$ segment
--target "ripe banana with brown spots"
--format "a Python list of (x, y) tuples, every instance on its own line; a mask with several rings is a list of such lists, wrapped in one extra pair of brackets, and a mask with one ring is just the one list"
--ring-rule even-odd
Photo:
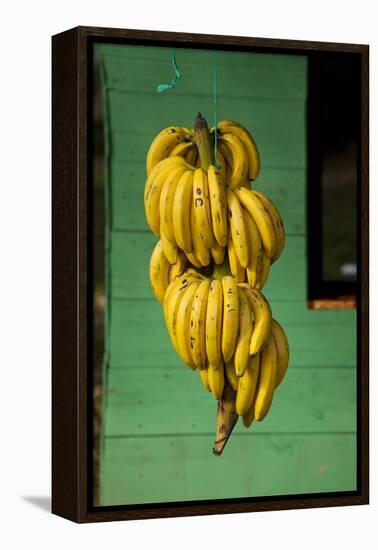
[(190, 130), (179, 127), (170, 126), (159, 132), (152, 142), (147, 153), (146, 168), (147, 175), (149, 175), (155, 166), (162, 160), (169, 156), (173, 148), (177, 145), (185, 141), (189, 141), (192, 136), (192, 132)]
[(240, 283), (239, 286), (242, 290), (247, 298), (253, 314), (254, 320), (254, 326), (250, 341), (249, 354), (253, 355), (261, 351), (269, 338), (271, 332), (272, 312), (270, 306), (265, 297), (258, 289), (253, 289), (247, 284)]
[(222, 353), (224, 362), (227, 363), (231, 360), (234, 354), (237, 339), (239, 331), (239, 302), (238, 289), (236, 281), (232, 276), (226, 276), (222, 278), (223, 300), (223, 314), (222, 337)]
[(206, 321), (207, 305), (210, 286), (211, 283), (209, 279), (204, 279), (197, 288), (192, 304), (189, 328), (189, 336), (192, 360), (198, 369), (202, 369), (206, 367), (208, 360), (206, 350)]
[(150, 260), (149, 273), (151, 286), (154, 294), (159, 303), (163, 303), (165, 293), (169, 283), (169, 271), (170, 265), (164, 253), (161, 241), (159, 240), (153, 250)]
[[(223, 368), (223, 364), (221, 340), (222, 326), (223, 304), (223, 294), (222, 285), (219, 280), (215, 279), (211, 283), (208, 296), (206, 319), (206, 350), (209, 366), (211, 366), (213, 370)], [(209, 379), (210, 385), (211, 387), (211, 382)]]

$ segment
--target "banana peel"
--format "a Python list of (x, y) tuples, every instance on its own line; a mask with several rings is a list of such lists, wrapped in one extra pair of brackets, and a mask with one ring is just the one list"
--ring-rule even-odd
[(218, 403), (216, 423), (216, 431), (213, 451), (214, 455), (219, 456), (221, 455), (225, 447), (234, 427), (239, 419), (235, 409), (236, 393), (226, 379), (222, 396)]

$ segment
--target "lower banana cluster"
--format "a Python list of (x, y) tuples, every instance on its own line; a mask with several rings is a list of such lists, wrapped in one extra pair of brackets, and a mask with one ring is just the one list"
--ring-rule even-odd
[[(163, 306), (165, 320), (173, 347), (186, 365), (198, 372), (203, 385), (222, 403), (221, 411), (240, 416), (247, 427), (255, 420), (261, 421), (269, 411), (275, 390), (285, 375), (289, 361), (288, 340), (282, 327), (272, 316), (271, 308), (261, 290), (269, 277), (271, 265), (280, 257), (285, 244), (285, 231), (279, 210), (265, 194), (250, 187), (260, 171), (260, 159), (256, 144), (248, 131), (237, 122), (226, 120), (217, 125), (217, 162), (212, 157), (210, 144), (216, 132), (205, 127), (204, 138), (201, 114), (196, 116), (196, 131), (180, 127), (169, 127), (160, 132), (153, 141), (147, 155), (147, 179), (144, 192), (144, 203), (147, 222), (152, 230), (160, 239), (152, 252), (149, 269), (151, 286), (156, 298)], [(221, 431), (226, 429), (218, 409), (218, 421)]]
[(263, 294), (257, 289), (252, 289), (248, 284), (238, 283), (233, 276), (225, 276), (219, 279), (210, 279), (189, 268), (182, 274), (177, 276), (167, 285), (163, 300), (164, 316), (173, 347), (186, 365), (194, 370), (198, 369), (201, 380), (206, 389), (211, 392), (217, 400), (221, 398), (226, 378), (236, 392), (236, 411), (239, 416), (243, 416), (243, 422), (248, 427), (254, 419), (260, 421), (265, 417), (270, 407), (275, 389), (282, 380), (288, 367), (289, 354), (287, 338), (280, 324), (272, 318), (271, 309)]

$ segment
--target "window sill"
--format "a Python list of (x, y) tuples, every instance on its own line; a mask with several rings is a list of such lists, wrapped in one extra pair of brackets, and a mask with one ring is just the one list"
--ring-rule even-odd
[(348, 297), (342, 297), (334, 299), (328, 299), (326, 298), (322, 299), (308, 300), (308, 309), (321, 310), (348, 309), (356, 309), (356, 297), (352, 296)]

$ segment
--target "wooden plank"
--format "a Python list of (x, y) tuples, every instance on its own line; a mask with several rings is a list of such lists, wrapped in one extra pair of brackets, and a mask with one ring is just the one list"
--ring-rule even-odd
[(276, 434), (266, 435), (254, 433), (244, 436), (235, 434), (230, 440), (224, 453), (219, 459), (211, 454), (212, 436), (194, 436), (151, 438), (107, 438), (103, 456), (101, 504), (105, 505), (251, 497), (356, 490), (356, 436), (352, 434), (328, 434), (310, 435)]
[[(273, 301), (271, 305), (274, 317), (282, 323), (289, 338), (291, 353), (290, 364), (292, 368), (311, 366), (320, 367), (337, 366), (356, 366), (356, 311), (338, 311), (332, 312), (307, 310), (302, 302), (279, 302)], [(183, 365), (171, 345), (163, 317), (162, 308), (155, 300), (140, 300), (130, 299), (112, 301), (110, 331), (111, 368), (143, 368), (147, 367), (164, 368), (179, 368)]]
[[(213, 433), (217, 402), (203, 387), (197, 373), (182, 365), (182, 369), (158, 369), (154, 367), (122, 370), (110, 369), (108, 385), (107, 410), (105, 421), (105, 436), (179, 434)], [(256, 422), (250, 429), (257, 432), (323, 432), (356, 431), (356, 373), (354, 369), (324, 369), (308, 368), (304, 370), (288, 370), (285, 379), (276, 391), (271, 409), (263, 422)], [(245, 433), (245, 428), (240, 421), (234, 430)]]
[[(111, 297), (116, 298), (150, 298), (152, 294), (148, 276), (149, 262), (152, 251), (158, 238), (149, 231), (140, 233), (128, 232), (111, 232), (111, 254), (110, 259), (111, 281)], [(305, 253), (305, 238), (301, 236), (287, 236), (285, 248), (279, 260), (272, 267), (269, 279), (263, 290), (269, 300), (306, 300), (307, 296), (306, 281), (306, 272), (304, 263)]]
[[(265, 52), (226, 51), (222, 50), (218, 50), (218, 64), (238, 67), (242, 66), (247, 69), (252, 65), (263, 72), (268, 66), (272, 70), (279, 72), (285, 67), (289, 79), (294, 72), (305, 72), (307, 69), (307, 56), (293, 55), (280, 53), (276, 54)], [(171, 65), (171, 60), (172, 50), (170, 46), (162, 47), (104, 44), (95, 44), (96, 53), (103, 59), (106, 64), (110, 59), (121, 58), (120, 63), (124, 63), (135, 60), (141, 63), (155, 63), (160, 60), (164, 63), (168, 63), (168, 70)], [(180, 61), (180, 64), (192, 62), (198, 65), (212, 66), (213, 56), (213, 50), (187, 48), (183, 47), (176, 47), (176, 59)], [(307, 86), (304, 80), (302, 85)]]
[[(130, 94), (109, 91), (111, 142), (111, 154), (114, 159), (126, 161), (143, 161), (153, 138), (163, 128), (171, 125), (192, 126), (195, 114), (200, 110), (209, 120), (210, 125), (213, 111), (213, 99), (209, 97), (177, 97), (173, 102), (171, 94), (157, 94), (153, 96), (140, 93)], [(242, 98), (237, 100), (224, 100), (219, 110), (219, 119), (228, 118), (236, 120), (247, 127), (254, 136), (260, 151), (262, 167), (289, 167), (294, 168), (305, 167), (305, 106), (303, 101), (291, 100), (279, 102), (261, 98), (252, 101)], [(141, 113), (143, 113), (143, 125), (141, 121)]]
[[(115, 162), (110, 163), (112, 182), (112, 227), (116, 230), (133, 230), (148, 229), (143, 208), (143, 194), (146, 176), (145, 171), (145, 162)], [(305, 234), (305, 209), (303, 205), (305, 201), (304, 191), (306, 175), (304, 169), (274, 168), (263, 167), (254, 187), (264, 192), (275, 202), (281, 213), (288, 234)]]
[[(304, 99), (306, 92), (306, 58), (294, 59), (287, 55), (283, 61), (280, 55), (230, 52), (218, 52), (217, 66), (218, 72), (218, 92), (220, 101), (230, 96), (236, 99), (242, 96), (253, 98), (262, 97), (281, 100), (287, 98)], [(170, 81), (172, 77), (171, 51), (159, 49), (149, 50), (138, 50), (125, 47), (123, 55), (113, 55), (103, 54), (107, 88), (128, 92), (139, 91), (155, 94), (157, 86), (160, 82)], [(183, 79), (175, 89), (175, 96), (186, 95), (211, 96), (213, 86), (213, 52), (202, 50), (178, 50), (177, 59)], [(148, 71), (141, 70), (141, 64), (148, 64)]]

